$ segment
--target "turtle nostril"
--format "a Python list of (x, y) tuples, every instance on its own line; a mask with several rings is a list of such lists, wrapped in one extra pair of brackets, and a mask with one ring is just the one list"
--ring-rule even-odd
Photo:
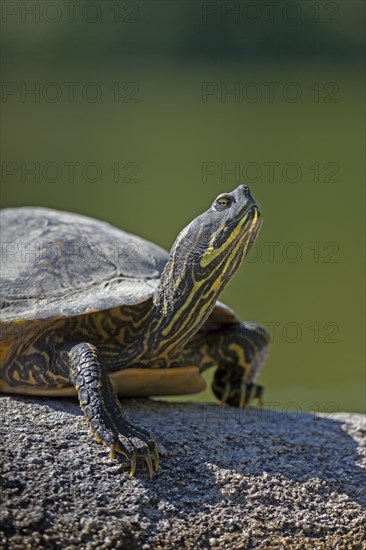
[(244, 184), (241, 184), (239, 187), (242, 192), (246, 195), (250, 194), (250, 190), (248, 186)]
[(246, 198), (250, 198), (251, 197), (251, 193), (249, 187), (247, 185), (243, 184), (242, 183), (239, 187), (240, 190)]

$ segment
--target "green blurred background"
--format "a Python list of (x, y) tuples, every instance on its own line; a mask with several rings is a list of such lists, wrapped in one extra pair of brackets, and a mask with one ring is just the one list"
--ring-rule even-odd
[[(271, 356), (261, 376), (267, 405), (279, 410), (365, 411), (364, 191), (364, 157), (363, 32), (365, 4), (361, 1), (313, 2), (229, 2), (169, 1), (27, 2), (2, 1), (2, 206), (39, 205), (74, 211), (100, 218), (169, 248), (181, 228), (210, 204), (217, 194), (248, 182), (263, 211), (264, 224), (255, 249), (222, 296), (222, 300), (235, 309), (241, 318), (261, 322), (272, 328), (273, 342)], [(192, 398), (214, 401), (209, 390)]]

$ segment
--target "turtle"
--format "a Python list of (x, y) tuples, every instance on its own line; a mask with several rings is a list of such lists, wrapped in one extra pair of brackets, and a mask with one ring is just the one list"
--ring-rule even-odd
[(218, 297), (248, 253), (260, 229), (262, 218), (260, 210), (247, 185), (241, 184), (233, 192), (220, 194), (206, 211), (199, 215), (180, 232), (169, 253), (160, 246), (101, 221), (83, 215), (40, 207), (3, 208), (0, 216), (2, 241), (1, 280), (0, 392), (47, 396), (76, 396), (97, 442), (108, 446), (112, 460), (118, 452), (130, 462), (130, 476), (135, 474), (137, 462), (145, 459), (151, 477), (158, 471), (159, 455), (156, 441), (149, 432), (126, 419), (119, 396), (143, 397), (195, 393), (205, 388), (202, 372), (210, 367), (216, 367), (212, 384), (213, 394), (224, 404), (243, 408), (253, 399), (262, 401), (263, 387), (255, 382), (271, 345), (266, 328), (258, 323), (240, 321), (234, 311), (218, 301)]

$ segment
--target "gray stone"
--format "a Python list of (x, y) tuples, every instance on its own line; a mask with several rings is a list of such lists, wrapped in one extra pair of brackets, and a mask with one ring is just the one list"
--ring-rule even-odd
[(146, 464), (139, 463), (135, 478), (128, 477), (129, 466), (122, 456), (110, 462), (108, 450), (96, 444), (90, 433), (76, 401), (26, 398), (2, 396), (0, 400), (1, 440), (1, 492), (0, 547), (4, 549), (145, 549), (213, 548), (244, 549), (366, 549), (365, 523), (366, 487), (365, 415), (345, 413), (322, 415), (286, 413), (253, 409), (240, 411), (211, 404), (169, 403), (150, 400), (124, 400), (127, 417), (153, 433), (162, 449), (160, 470), (153, 480), (149, 479)]

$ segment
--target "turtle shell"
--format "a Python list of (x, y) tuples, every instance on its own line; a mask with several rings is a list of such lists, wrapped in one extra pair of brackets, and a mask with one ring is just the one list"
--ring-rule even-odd
[(36, 207), (7, 208), (0, 212), (1, 242), (1, 264), (0, 277), (1, 299), (1, 321), (9, 323), (24, 320), (46, 319), (72, 316), (119, 306), (137, 304), (150, 298), (159, 284), (160, 277), (168, 258), (168, 253), (160, 247), (141, 238), (118, 229), (107, 223), (77, 214)]

